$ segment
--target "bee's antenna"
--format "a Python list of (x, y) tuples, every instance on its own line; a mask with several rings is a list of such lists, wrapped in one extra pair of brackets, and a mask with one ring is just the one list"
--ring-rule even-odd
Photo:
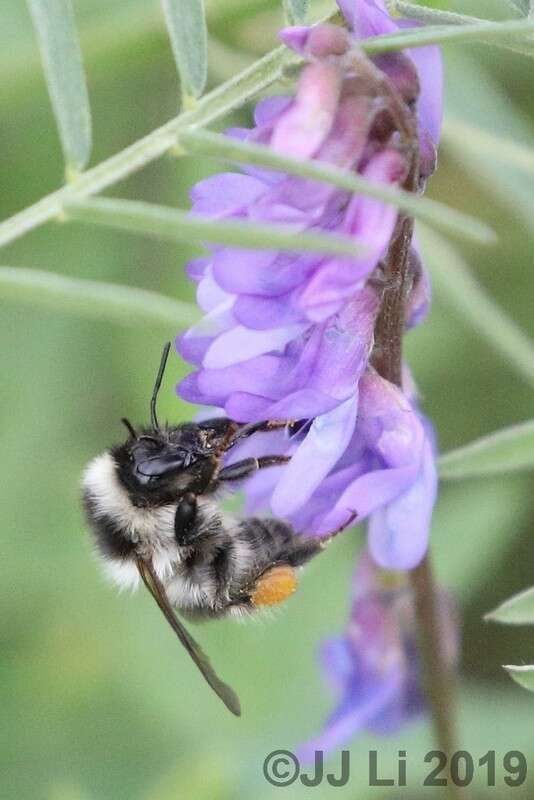
[(129, 432), (132, 437), (132, 438), (137, 439), (137, 434), (133, 426), (130, 421), (126, 418), (121, 418), (121, 421), (125, 426)]
[(171, 345), (169, 341), (164, 346), (159, 368), (156, 379), (150, 403), (150, 410), (151, 424), (156, 431), (160, 430), (156, 412), (156, 408), (157, 398), (164, 374)]

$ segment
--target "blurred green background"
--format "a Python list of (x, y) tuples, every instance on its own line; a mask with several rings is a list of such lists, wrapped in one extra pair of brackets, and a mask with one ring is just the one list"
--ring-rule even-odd
[[(105, 584), (94, 559), (79, 507), (79, 477), (85, 463), (122, 434), (119, 418), (146, 419), (149, 394), (163, 341), (179, 329), (124, 327), (3, 303), (0, 326), (2, 376), (0, 484), (2, 488), (0, 586), (2, 596), (0, 682), (0, 790), (3, 800), (77, 800), (277, 797), (285, 791), (268, 786), (262, 775), (263, 758), (273, 749), (294, 747), (317, 730), (332, 704), (314, 659), (318, 641), (345, 625), (349, 581), (362, 534), (346, 535), (307, 571), (298, 594), (272, 618), (243, 625), (224, 621), (195, 630), (222, 675), (239, 691), (244, 709), (242, 720), (233, 719), (205, 686), (146, 595), (119, 595)], [(497, 751), (497, 789), (478, 788), (473, 796), (531, 797), (534, 785), (534, 698), (509, 682), (500, 664), (534, 662), (534, 632), (485, 625), (481, 615), (515, 591), (534, 583), (532, 475), (443, 486), (435, 519), (433, 548), (438, 575), (457, 592), (463, 619), (459, 744), (477, 758), (490, 749)], [(75, 6), (86, 63), (94, 124), (94, 164), (175, 115), (180, 89), (157, 0), (76, 0)], [(443, 450), (492, 430), (532, 416), (532, 391), (439, 293), (428, 323), (409, 337), (408, 354), (429, 414), (434, 418)], [(496, 248), (461, 247), (480, 281), (523, 328), (534, 336), (532, 253), (532, 179), (444, 141), (438, 175), (431, 182), (430, 195), (482, 216), (499, 231)], [(62, 179), (62, 158), (26, 6), (19, 0), (4, 0), (0, 14), (1, 182), (0, 217), (4, 219), (58, 186)], [(178, 298), (193, 299), (182, 269), (193, 249), (75, 224), (45, 226), (3, 250), (1, 262), (153, 289)], [(447, 47), (447, 115), (530, 144), (534, 135), (531, 61), (502, 50), (470, 45)], [(390, 740), (359, 738), (353, 743), (351, 783), (345, 789), (290, 787), (289, 796), (422, 797), (423, 754), (434, 746), (430, 728), (422, 722)], [(242, 64), (273, 46), (282, 15), (275, 0), (215, 0), (208, 2), (212, 85), (230, 76)], [(116, 188), (117, 195), (187, 207), (188, 187), (215, 165), (165, 157)], [(367, 753), (377, 748), (386, 764), (400, 748), (408, 751), (410, 789), (367, 789)], [(502, 782), (502, 757), (511, 748), (526, 752), (533, 776), (522, 789), (507, 789)], [(188, 369), (176, 356), (170, 363), (159, 416), (181, 421), (193, 413), (174, 396), (173, 385)], [(433, 4), (490, 16), (503, 2)], [(317, 3), (313, 9), (318, 16), (328, 3)]]

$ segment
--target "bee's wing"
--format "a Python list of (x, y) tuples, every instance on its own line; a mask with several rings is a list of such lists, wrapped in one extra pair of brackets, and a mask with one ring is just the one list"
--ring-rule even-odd
[(173, 630), (197, 666), (207, 682), (231, 712), (237, 716), (241, 714), (240, 702), (235, 692), (217, 676), (207, 656), (179, 620), (169, 603), (163, 586), (149, 563), (141, 559), (137, 559), (137, 564), (140, 574), (145, 585), (152, 595)]

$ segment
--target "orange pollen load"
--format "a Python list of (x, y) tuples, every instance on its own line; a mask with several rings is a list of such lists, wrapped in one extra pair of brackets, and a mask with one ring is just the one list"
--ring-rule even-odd
[(296, 570), (288, 565), (282, 565), (273, 567), (265, 572), (256, 582), (254, 590), (251, 595), (251, 600), (255, 606), (263, 606), (274, 605), (284, 601), (296, 591), (297, 583)]

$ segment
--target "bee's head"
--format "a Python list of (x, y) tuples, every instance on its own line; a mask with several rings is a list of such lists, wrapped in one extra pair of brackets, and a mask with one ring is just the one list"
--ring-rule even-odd
[(151, 427), (138, 434), (131, 427), (131, 433), (125, 443), (112, 449), (111, 453), (116, 465), (118, 477), (133, 497), (141, 503), (155, 503), (171, 501), (184, 492), (189, 491), (200, 493), (206, 489), (216, 468), (218, 461), (215, 444), (211, 442), (202, 427), (193, 423), (187, 423), (173, 428), (157, 428)]
[(209, 483), (218, 463), (217, 452), (219, 441), (215, 431), (194, 423), (188, 423), (171, 428), (160, 426), (156, 411), (157, 398), (165, 370), (170, 347), (168, 342), (164, 348), (150, 403), (151, 426), (138, 433), (127, 419), (122, 420), (128, 431), (129, 435), (125, 443), (112, 449), (111, 454), (115, 463), (119, 479), (139, 504), (167, 502), (175, 499), (180, 494), (186, 491), (203, 492)]

